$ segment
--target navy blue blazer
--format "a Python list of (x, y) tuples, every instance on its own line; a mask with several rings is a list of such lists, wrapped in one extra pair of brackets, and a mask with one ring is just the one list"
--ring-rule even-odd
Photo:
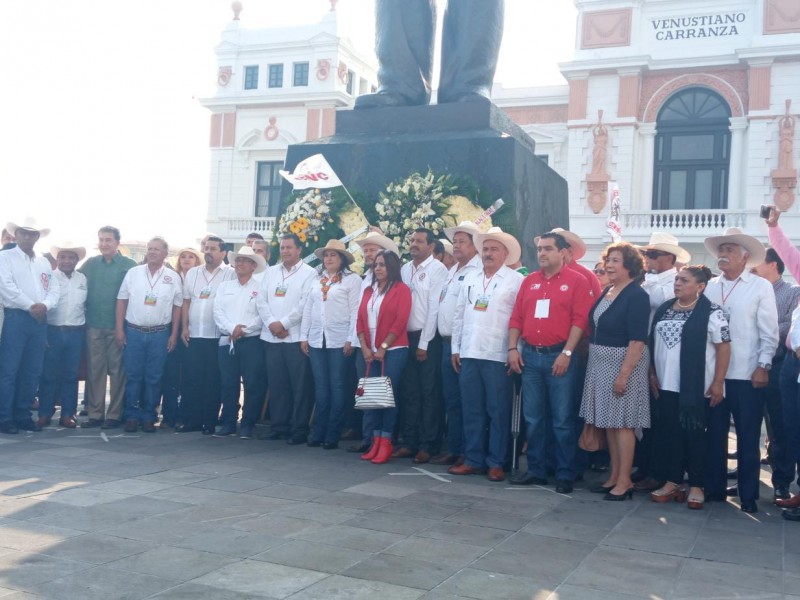
[(594, 316), (597, 307), (611, 287), (606, 288), (592, 308), (589, 315), (590, 327), (590, 343), (604, 346), (617, 347), (627, 347), (630, 341), (639, 341), (647, 343), (650, 310), (649, 297), (637, 282), (633, 281), (622, 290), (617, 297), (600, 317), (596, 326)]

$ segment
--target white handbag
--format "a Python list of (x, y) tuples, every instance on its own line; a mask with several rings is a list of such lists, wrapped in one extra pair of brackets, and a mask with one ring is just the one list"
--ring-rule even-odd
[[(364, 377), (359, 379), (355, 400), (355, 408), (358, 410), (367, 410), (391, 408), (395, 408), (395, 403), (392, 385), (389, 377), (384, 374), (385, 363), (382, 361), (381, 376), (369, 377)], [(366, 373), (369, 373), (372, 360), (366, 364)]]

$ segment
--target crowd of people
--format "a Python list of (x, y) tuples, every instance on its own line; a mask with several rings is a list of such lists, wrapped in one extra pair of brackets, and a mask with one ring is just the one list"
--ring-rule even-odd
[[(142, 265), (120, 254), (120, 229), (106, 225), (98, 230), (98, 255), (86, 259), (86, 248), (67, 242), (50, 248), (52, 263), (33, 249), (50, 232), (31, 219), (6, 225), (0, 261), (0, 293), (4, 317), (0, 342), (0, 432), (39, 431), (50, 424), (60, 404), (59, 426), (154, 432), (158, 429), (220, 437), (253, 438), (256, 425), (267, 416), (271, 427), (264, 438), (334, 450), (346, 430), (360, 429), (360, 440), (347, 449), (378, 465), (397, 458), (446, 466), (453, 476), (485, 475), (492, 482), (505, 481), (517, 445), (510, 440), (521, 430), (526, 469), (510, 477), (511, 485), (555, 485), (556, 492), (569, 495), (588, 467), (608, 473), (605, 482), (590, 489), (608, 501), (624, 501), (640, 490), (656, 502), (685, 501), (690, 509), (738, 495), (743, 512), (758, 511), (761, 425), (766, 419), (774, 500), (787, 520), (800, 520), (800, 496), (790, 492), (800, 458), (800, 287), (783, 280), (784, 268), (800, 281), (800, 253), (778, 225), (779, 212), (773, 208), (767, 221), (771, 248), (734, 228), (704, 242), (719, 276), (707, 266), (691, 264), (691, 256), (670, 233), (654, 232), (646, 247), (612, 242), (592, 271), (580, 264), (587, 247), (577, 234), (556, 227), (534, 239), (539, 267), (530, 274), (521, 264), (520, 242), (496, 226), (483, 233), (472, 221), (446, 229), (443, 241), (426, 228), (417, 228), (407, 240), (411, 260), (403, 264), (397, 244), (374, 228), (357, 243), (364, 258), (364, 276), (351, 270), (355, 257), (343, 243), (334, 239), (314, 251), (318, 268), (301, 259), (304, 246), (295, 234), (280, 236), (278, 264), (269, 267), (271, 244), (255, 233), (235, 252), (219, 236), (207, 235), (198, 250), (182, 248), (171, 266), (167, 241), (151, 238)], [(395, 402), (360, 412), (353, 406), (367, 378), (381, 376), (390, 380)], [(85, 355), (85, 420), (77, 425), (81, 354)], [(727, 453), (731, 416), (736, 432), (736, 454)], [(737, 470), (728, 473), (727, 459), (736, 458)]]

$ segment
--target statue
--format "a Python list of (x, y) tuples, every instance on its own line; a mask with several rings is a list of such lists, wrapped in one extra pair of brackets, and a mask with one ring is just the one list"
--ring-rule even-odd
[(793, 169), (793, 150), (795, 127), (795, 120), (791, 113), (791, 100), (786, 99), (786, 114), (780, 121), (780, 141), (779, 170), (785, 170)]
[[(377, 93), (359, 96), (355, 104), (356, 109), (402, 106), (427, 105), (430, 100), (434, 58), (433, 54), (436, 23), (436, 0), (376, 0), (376, 52), (379, 62), (379, 88)], [(503, 31), (504, 0), (450, 0), (445, 13), (442, 40), (441, 74), (438, 95), (438, 103), (468, 102), (489, 99)]]
[(603, 110), (598, 110), (598, 123), (591, 128), (593, 137), (592, 164), (591, 171), (586, 178), (588, 204), (596, 215), (605, 207), (607, 201), (609, 176), (607, 172), (609, 131), (603, 122)]
[(773, 186), (776, 190), (774, 200), (776, 206), (782, 211), (787, 211), (794, 203), (794, 191), (797, 186), (797, 171), (794, 166), (793, 156), (794, 148), (795, 118), (791, 113), (791, 99), (786, 99), (785, 104), (785, 115), (779, 120), (779, 147), (778, 168), (771, 172)]

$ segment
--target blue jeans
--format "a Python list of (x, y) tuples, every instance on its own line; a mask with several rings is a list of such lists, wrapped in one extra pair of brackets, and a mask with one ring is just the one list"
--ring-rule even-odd
[[(462, 400), (464, 435), (465, 463), (475, 468), (494, 467), (504, 467), (508, 457), (511, 419), (512, 395), (512, 379), (503, 363), (495, 361), (462, 358), (459, 380)], [(485, 431), (489, 430), (488, 450), (485, 443)]]
[(257, 336), (240, 338), (234, 345), (234, 353), (230, 355), (230, 345), (218, 347), (218, 356), (223, 425), (235, 428), (238, 417), (240, 390), (244, 388), (241, 425), (255, 426), (260, 416), (266, 393), (266, 377), (264, 369), (264, 344)]
[(800, 462), (800, 385), (797, 378), (800, 374), (800, 362), (792, 351), (788, 351), (780, 375), (780, 387), (782, 399), (783, 421), (788, 460), (791, 464), (790, 481), (797, 475), (798, 484), (800, 484), (800, 469), (794, 470)]
[(156, 422), (156, 411), (160, 398), (160, 384), (168, 354), (167, 345), (170, 334), (170, 329), (152, 333), (144, 333), (126, 325), (125, 331), (127, 343), (124, 350), (123, 361), (127, 377), (125, 392), (125, 405), (124, 416), (125, 420)]
[[(397, 408), (365, 410), (362, 429), (365, 433), (370, 432), (374, 436), (391, 438), (395, 429), (397, 418)], [(400, 379), (405, 368), (408, 356), (408, 348), (399, 348), (386, 352), (383, 368), (383, 373), (390, 378), (396, 402), (400, 383)], [(372, 361), (367, 376), (381, 376), (382, 364), (377, 361)], [(366, 366), (363, 356), (359, 353), (356, 364), (359, 378), (364, 377)]]
[(447, 445), (449, 454), (459, 456), (464, 454), (464, 430), (461, 394), (459, 384), (459, 374), (453, 369), (451, 359), (451, 342), (443, 339), (442, 344), (442, 390), (444, 399), (447, 421)]
[(525, 345), (522, 354), (524, 365), (522, 376), (523, 384), (523, 414), (525, 419), (528, 445), (527, 453), (528, 473), (541, 478), (546, 478), (546, 446), (547, 416), (552, 420), (552, 428), (555, 446), (556, 479), (561, 480), (575, 480), (576, 416), (573, 399), (573, 389), (577, 360), (571, 359), (566, 373), (558, 378), (552, 375), (553, 364), (561, 353), (543, 354), (537, 353)]
[(320, 348), (308, 347), (312, 373), (314, 379), (315, 401), (315, 408), (312, 429), (310, 439), (317, 442), (337, 443), (340, 436), (346, 401), (345, 389), (346, 363), (347, 358), (344, 354), (343, 348)]
[(60, 398), (61, 402), (61, 417), (75, 416), (77, 411), (78, 375), (82, 350), (85, 339), (85, 329), (62, 329), (52, 326), (48, 326), (47, 337), (47, 347), (44, 361), (45, 367), (43, 371), (39, 388), (39, 397), (40, 401), (39, 416), (52, 417), (55, 411), (55, 401)]
[(47, 325), (35, 320), (27, 311), (12, 309), (5, 309), (2, 336), (0, 344), (0, 423), (27, 421), (31, 419), (31, 407), (38, 387), (44, 359), (47, 333)]

